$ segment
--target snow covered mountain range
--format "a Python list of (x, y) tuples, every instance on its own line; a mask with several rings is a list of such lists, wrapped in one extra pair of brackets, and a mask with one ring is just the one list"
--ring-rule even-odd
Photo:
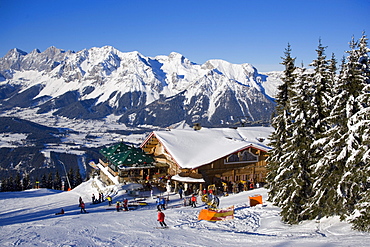
[(180, 54), (172, 53), (167, 56), (146, 57), (138, 52), (123, 53), (110, 46), (86, 49), (77, 52), (67, 51), (51, 47), (43, 52), (35, 50), (28, 54), (18, 49), (11, 49), (0, 61), (0, 110), (4, 111), (16, 108), (37, 108), (37, 114), (50, 113), (56, 116), (62, 116), (72, 119), (103, 119), (109, 116), (128, 126), (148, 125), (165, 127), (184, 121), (190, 125), (195, 122), (207, 126), (227, 126), (234, 125), (241, 121), (269, 121), (274, 105), (273, 99), (277, 85), (281, 83), (278, 72), (260, 74), (251, 64), (234, 64), (221, 60), (210, 60), (201, 65), (193, 63)]

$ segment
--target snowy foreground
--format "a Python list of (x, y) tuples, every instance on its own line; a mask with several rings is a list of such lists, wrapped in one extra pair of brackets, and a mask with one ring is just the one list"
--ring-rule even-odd
[[(235, 205), (235, 218), (229, 221), (217, 222), (198, 221), (198, 213), (204, 207), (199, 198), (197, 208), (184, 207), (177, 194), (170, 194), (168, 209), (164, 211), (166, 215), (166, 223), (171, 227), (167, 229), (155, 229), (159, 225), (156, 220), (157, 214), (154, 198), (147, 198), (148, 205), (126, 212), (110, 210), (106, 202), (100, 204), (90, 205), (92, 192), (97, 195), (96, 186), (100, 186), (98, 181), (91, 180), (82, 184), (70, 192), (62, 192), (44, 189), (32, 190), (20, 192), (0, 192), (1, 207), (0, 216), (0, 246), (264, 246), (369, 246), (370, 240), (370, 234), (352, 231), (349, 224), (341, 222), (336, 218), (329, 218), (323, 219), (319, 222), (311, 221), (295, 226), (283, 224), (280, 220), (278, 208), (265, 201), (267, 197), (267, 191), (263, 189), (258, 189), (221, 198), (220, 208)], [(127, 196), (125, 188), (115, 186), (108, 189), (114, 193), (114, 202), (123, 198)], [(249, 208), (249, 197), (260, 193), (264, 199), (264, 204)], [(77, 199), (81, 196), (85, 202), (88, 214), (80, 214)], [(62, 208), (66, 211), (64, 215), (54, 215)]]

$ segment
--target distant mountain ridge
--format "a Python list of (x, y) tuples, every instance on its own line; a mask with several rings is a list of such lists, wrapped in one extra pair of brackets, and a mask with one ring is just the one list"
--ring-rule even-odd
[(124, 53), (110, 46), (86, 49), (77, 52), (61, 50), (51, 46), (42, 53), (37, 49), (29, 53), (16, 49), (10, 50), (0, 61), (0, 110), (9, 110), (14, 107), (29, 108), (36, 108), (38, 114), (51, 112), (55, 115), (71, 118), (94, 119), (103, 119), (109, 116), (114, 116), (120, 122), (130, 126), (150, 125), (165, 127), (184, 121), (188, 124), (196, 122), (206, 126), (231, 126), (242, 119), (250, 121), (268, 121), (274, 108), (273, 95), (280, 80), (278, 74), (259, 74), (256, 68), (249, 64), (234, 64), (221, 60), (210, 60), (201, 65), (193, 63), (180, 54), (174, 52), (167, 56), (146, 57), (136, 51)]

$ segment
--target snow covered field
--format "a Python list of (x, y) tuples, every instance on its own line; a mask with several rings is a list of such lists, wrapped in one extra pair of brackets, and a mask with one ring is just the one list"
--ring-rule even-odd
[[(184, 207), (177, 194), (170, 194), (168, 209), (164, 211), (166, 215), (166, 222), (170, 227), (166, 229), (154, 229), (158, 226), (155, 199), (147, 198), (148, 205), (126, 212), (117, 212), (113, 210), (107, 210), (107, 202), (90, 205), (92, 192), (97, 195), (96, 186), (103, 186), (96, 180), (88, 180), (70, 192), (63, 192), (44, 189), (36, 189), (19, 192), (0, 192), (1, 207), (0, 216), (0, 246), (214, 246), (331, 246), (369, 246), (370, 240), (370, 234), (352, 231), (349, 224), (340, 221), (336, 218), (324, 218), (320, 222), (310, 221), (294, 226), (286, 225), (280, 222), (279, 209), (266, 202), (267, 190), (262, 188), (221, 198), (220, 208), (235, 205), (235, 219), (227, 221), (217, 222), (198, 221), (198, 213), (204, 206), (198, 198), (198, 208)], [(114, 202), (127, 196), (126, 189), (121, 186), (103, 188), (107, 191), (113, 191), (113, 198)], [(264, 203), (255, 207), (249, 207), (248, 195), (262, 194)], [(78, 205), (80, 195), (85, 202), (88, 214), (81, 214)], [(62, 209), (66, 210), (64, 215), (54, 215)]]

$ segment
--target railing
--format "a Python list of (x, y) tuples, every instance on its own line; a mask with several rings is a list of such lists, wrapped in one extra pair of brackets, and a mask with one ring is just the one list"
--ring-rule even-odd
[(103, 165), (105, 167), (109, 166), (108, 165), (108, 163), (106, 163), (100, 159), (99, 158), (99, 163)]
[(119, 173), (114, 171), (109, 167), (108, 166), (108, 171), (114, 176), (118, 176)]

